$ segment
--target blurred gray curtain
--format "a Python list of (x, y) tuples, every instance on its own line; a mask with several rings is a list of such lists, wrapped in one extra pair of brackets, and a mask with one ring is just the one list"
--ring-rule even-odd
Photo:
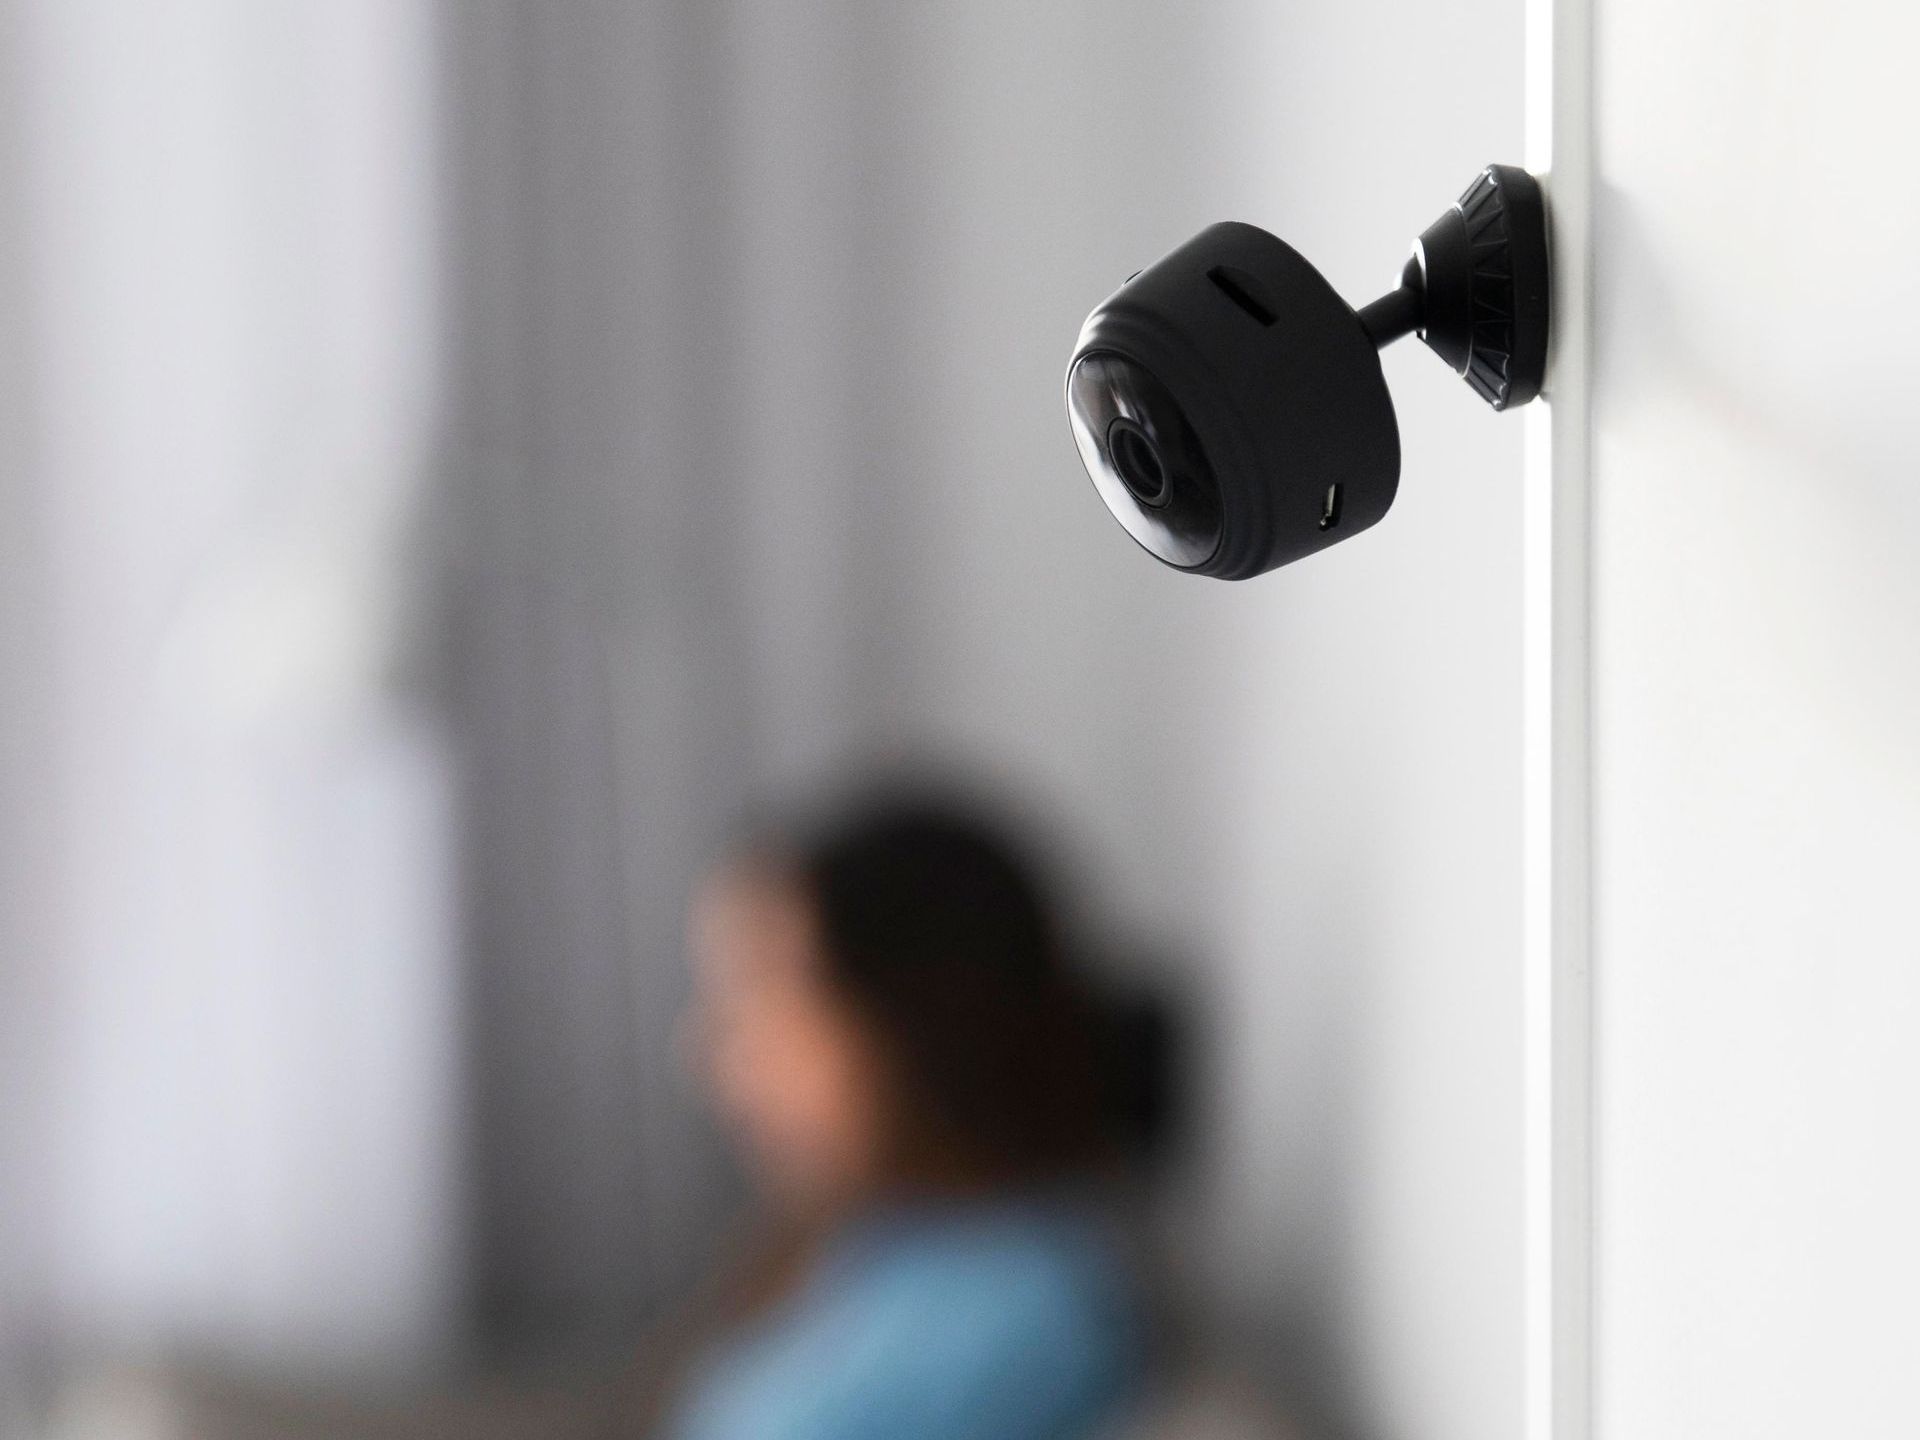
[(700, 4), (563, 6), (490, 0), (444, 6), (451, 402), (443, 495), (442, 692), (459, 754), (470, 1010), (472, 1274), (482, 1340), (518, 1352), (623, 1332), (686, 1282), (702, 1261), (726, 1182), (676, 1063), (671, 1033), (686, 990), (680, 913), (695, 869), (750, 783), (753, 689), (737, 574), (742, 496), (730, 474), (737, 436), (706, 396), (728, 391), (726, 207), (724, 112), (729, 89), (716, 12)]
[[(704, 1261), (729, 1180), (675, 1062), (670, 1032), (686, 986), (680, 926), (687, 889), (721, 827), (756, 790), (934, 743), (1031, 775), (1066, 776), (1117, 833), (1164, 831), (1163, 786), (1180, 786), (1181, 759), (1135, 785), (1111, 781), (1164, 742), (1157, 713), (1101, 698), (1150, 666), (1139, 642), (1179, 631), (1180, 607), (1146, 603), (1134, 562), (1085, 503), (1057, 411), (1058, 365), (1083, 301), (1060, 276), (1124, 272), (1125, 239), (1075, 217), (1137, 207), (1108, 174), (1126, 151), (1164, 170), (1184, 131), (1146, 108), (1103, 119), (1113, 73), (1183, 74), (1189, 41), (1177, 16), (1147, 16), (1125, 46), (1081, 54), (1107, 21), (1100, 7), (707, 4), (565, 5), (488, 0), (446, 5), (453, 409), (446, 478), (445, 697), (459, 739), (475, 1018), (477, 1276), (487, 1330), (503, 1341), (625, 1322), (676, 1291)], [(1200, 177), (1190, 167), (1153, 197), (1170, 210)]]
[[(51, 1050), (43, 1018), (49, 1002), (48, 891), (49, 857), (33, 817), (47, 811), (44, 757), (50, 725), (48, 580), (37, 498), (30, 474), (27, 308), (28, 275), (23, 265), (0, 263), (0, 677), (0, 870), (0, 1071), (0, 1095), (20, 1098), (43, 1086)], [(44, 1153), (48, 1118), (40, 1108), (17, 1102), (0, 1113), (0, 1434), (25, 1433), (27, 1421), (26, 1350), (37, 1310), (44, 1306), (47, 1191), (39, 1157)], [(26, 115), (18, 99), (22, 58), (15, 11), (0, 11), (0, 195), (17, 196), (23, 187)], [(0, 257), (18, 257), (26, 245), (23, 206), (0, 204)]]

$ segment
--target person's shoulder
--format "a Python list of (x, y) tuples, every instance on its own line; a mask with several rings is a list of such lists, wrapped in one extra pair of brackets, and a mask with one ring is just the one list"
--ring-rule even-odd
[(1114, 1249), (1096, 1227), (1075, 1217), (1013, 1210), (944, 1217), (918, 1225), (879, 1249), (865, 1275), (874, 1322), (903, 1350), (913, 1350), (933, 1363), (981, 1374), (1045, 1368), (1057, 1373), (1124, 1363), (1135, 1341), (1135, 1318), (1125, 1274)]
[(843, 1310), (843, 1335), (859, 1335), (866, 1379), (878, 1389), (894, 1386), (940, 1416), (998, 1415), (1004, 1423), (955, 1433), (1049, 1434), (1065, 1430), (1076, 1416), (1093, 1414), (1117, 1400), (1131, 1383), (1138, 1361), (1138, 1327), (1123, 1268), (1098, 1228), (1072, 1217), (1012, 1210), (922, 1220), (875, 1244), (862, 1265), (856, 1266), (834, 1308)]
[(1091, 1324), (1120, 1320), (1128, 1310), (1127, 1281), (1116, 1249), (1100, 1225), (1074, 1212), (1037, 1207), (1007, 1206), (955, 1211), (899, 1221), (868, 1240), (864, 1264), (856, 1267), (887, 1309), (899, 1312), (897, 1318), (940, 1328), (984, 1310), (995, 1322), (991, 1328), (1002, 1332), (1026, 1322), (1057, 1322), (1075, 1316)]
[(1096, 1226), (1047, 1212), (986, 1207), (889, 1215), (844, 1236), (802, 1294), (752, 1342), (742, 1343), (712, 1379), (684, 1434), (703, 1437), (752, 1434), (784, 1440), (865, 1440), (869, 1437), (1053, 1437), (1087, 1433), (1130, 1394), (1140, 1365), (1137, 1329), (1122, 1266)]

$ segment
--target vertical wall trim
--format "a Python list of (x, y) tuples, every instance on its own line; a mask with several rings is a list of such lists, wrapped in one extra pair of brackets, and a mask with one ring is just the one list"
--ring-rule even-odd
[(1589, 1440), (1594, 1432), (1592, 1396), (1591, 849), (1589, 366), (1591, 305), (1591, 45), (1593, 0), (1527, 0), (1527, 161), (1545, 182), (1553, 251), (1552, 336), (1545, 403), (1528, 415), (1524, 518), (1525, 890), (1526, 1359), (1525, 1432), (1529, 1440)]

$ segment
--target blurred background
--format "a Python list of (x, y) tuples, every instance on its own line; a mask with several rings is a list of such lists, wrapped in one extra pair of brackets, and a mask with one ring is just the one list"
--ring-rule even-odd
[(210, 1383), (382, 1398), (573, 1377), (619, 1361), (712, 1261), (740, 1185), (675, 1057), (688, 891), (742, 805), (890, 765), (943, 766), (1013, 797), (1067, 859), (1114, 964), (1189, 1000), (1199, 1020), (1197, 1132), (1161, 1203), (1181, 1317), (1221, 1364), (1327, 1434), (1518, 1435), (1521, 1309), (1519, 426), (1462, 402), (1457, 380), (1410, 344), (1385, 354), (1407, 457), (1394, 515), (1362, 542), (1238, 587), (1181, 577), (1139, 554), (1091, 493), (1064, 424), (1060, 376), (1082, 317), (1110, 288), (1208, 222), (1239, 217), (1281, 233), (1356, 304), (1389, 287), (1413, 235), (1488, 161), (1522, 158), (1519, 1), (884, 3), (298, 0), (3, 0), (0, 37), (0, 1425), (9, 1436), (197, 1434), (171, 1397)]

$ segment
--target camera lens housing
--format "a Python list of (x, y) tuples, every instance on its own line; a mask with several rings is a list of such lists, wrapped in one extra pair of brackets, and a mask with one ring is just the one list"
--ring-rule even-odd
[(1545, 361), (1547, 288), (1545, 217), (1537, 181), (1516, 167), (1490, 166), (1416, 243), (1398, 288), (1358, 312), (1293, 248), (1262, 229), (1238, 222), (1214, 224), (1127, 282), (1092, 313), (1082, 329), (1066, 377), (1066, 401), (1074, 439), (1094, 488), (1137, 544), (1171, 567), (1224, 579), (1248, 579), (1368, 529), (1386, 514), (1397, 492), (1401, 454), (1395, 415), (1377, 349), (1416, 331), (1497, 410), (1523, 403), (1538, 392)]

